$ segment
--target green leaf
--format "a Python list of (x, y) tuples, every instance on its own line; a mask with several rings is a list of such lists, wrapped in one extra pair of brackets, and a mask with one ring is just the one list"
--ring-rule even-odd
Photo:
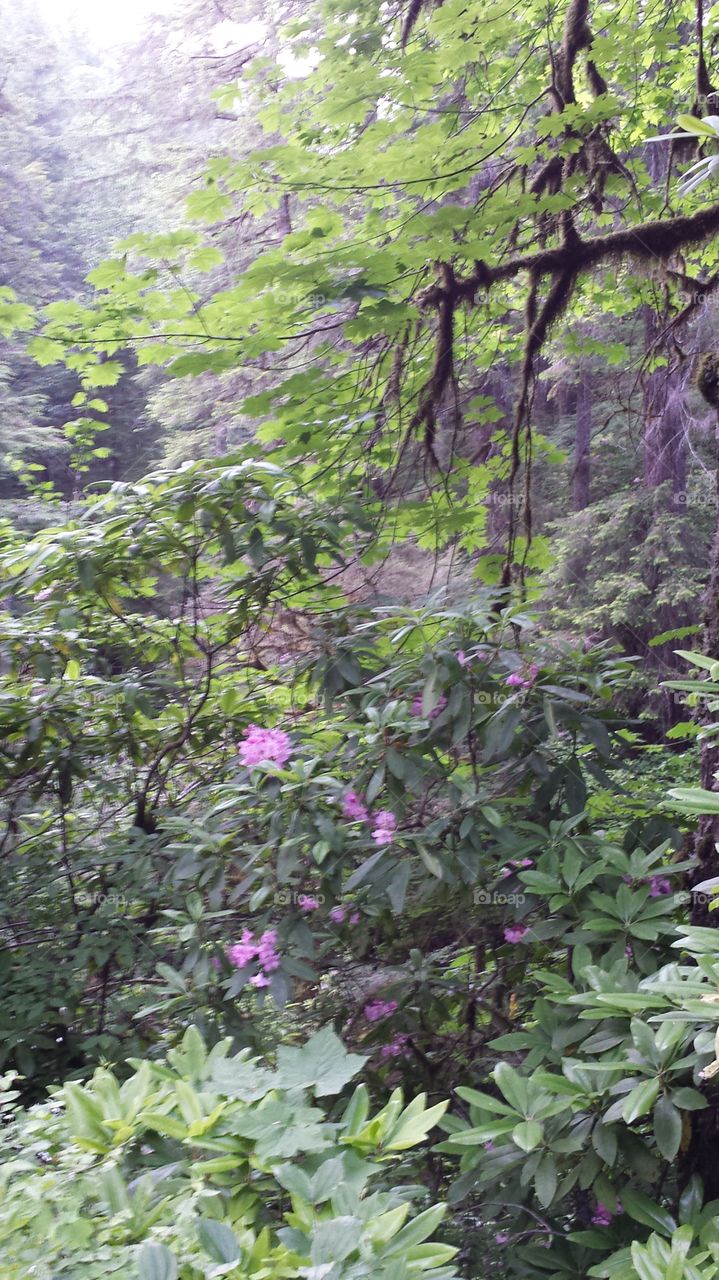
[(365, 1064), (367, 1057), (348, 1053), (341, 1041), (331, 1029), (327, 1027), (316, 1033), (302, 1048), (279, 1046), (277, 1056), (280, 1082), (285, 1089), (312, 1088), (318, 1097), (340, 1092)]
[(141, 1247), (137, 1256), (139, 1280), (177, 1280), (178, 1274), (178, 1267), (175, 1257), (165, 1245), (146, 1242)]
[(231, 1228), (224, 1223), (213, 1219), (202, 1218), (198, 1226), (198, 1239), (201, 1246), (208, 1255), (215, 1261), (219, 1263), (230, 1263), (238, 1261), (241, 1255), (240, 1246)]
[(542, 1142), (543, 1136), (543, 1132), (541, 1124), (535, 1120), (527, 1120), (516, 1126), (512, 1131), (511, 1135), (514, 1142), (524, 1151), (529, 1152), (533, 1150)]
[(528, 1107), (528, 1089), (526, 1080), (512, 1067), (508, 1063), (500, 1062), (494, 1069), (494, 1077), (496, 1082), (507, 1101), (521, 1114), (525, 1115)]
[(632, 1124), (635, 1120), (644, 1115), (651, 1109), (659, 1093), (661, 1085), (659, 1079), (651, 1079), (642, 1082), (631, 1091), (625, 1101), (622, 1112), (623, 1119), (628, 1124)]
[(651, 1256), (645, 1246), (634, 1240), (631, 1245), (631, 1257), (633, 1265), (639, 1280), (666, 1280), (666, 1272), (665, 1267)]
[(540, 1204), (547, 1209), (554, 1199), (558, 1183), (558, 1179), (556, 1163), (553, 1157), (549, 1155), (545, 1155), (537, 1168), (535, 1175), (535, 1188)]
[(682, 1120), (681, 1113), (674, 1105), (667, 1094), (663, 1094), (658, 1100), (654, 1109), (654, 1133), (659, 1150), (666, 1160), (673, 1161), (678, 1153), (681, 1142), (682, 1132)]
[(645, 1226), (657, 1231), (663, 1236), (670, 1237), (677, 1225), (673, 1217), (668, 1212), (642, 1192), (630, 1186), (623, 1186), (621, 1193), (622, 1205), (631, 1218)]

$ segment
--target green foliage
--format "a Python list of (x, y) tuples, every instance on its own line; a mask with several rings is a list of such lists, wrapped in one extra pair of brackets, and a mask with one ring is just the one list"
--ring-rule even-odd
[[(674, 632), (693, 627), (709, 525), (699, 458), (685, 488), (661, 471), (666, 431), (657, 374), (679, 395), (673, 348), (632, 327), (670, 324), (716, 269), (715, 210), (675, 244), (674, 193), (643, 144), (696, 89), (692, 4), (666, 6), (612, 3), (585, 19), (576, 5), (525, 4), (519, 45), (516, 13), (473, 0), (410, 8), (404, 30), (384, 6), (327, 0), (271, 40), (254, 78), (218, 90), (220, 113), (258, 93), (264, 131), (240, 152), (202, 144), (211, 161), (189, 196), (186, 225), (131, 232), (68, 301), (49, 290), (28, 353), (57, 380), (66, 474), (41, 480), (38, 498), (72, 492), (77, 507), (32, 537), (3, 525), (0, 702), (3, 850), (0, 1051), (27, 1103), (63, 1086), (3, 1128), (8, 1174), (0, 1225), (8, 1280), (34, 1273), (188, 1280), (235, 1274), (320, 1280), (451, 1275), (452, 1247), (427, 1243), (443, 1212), (434, 1205), (410, 1220), (408, 1178), (448, 1193), (466, 1271), (480, 1275), (503, 1243), (495, 1274), (537, 1280), (714, 1280), (719, 1258), (717, 1203), (705, 1203), (702, 1117), (714, 1110), (716, 931), (693, 926), (679, 816), (716, 812), (714, 794), (695, 789), (692, 756), (654, 754), (623, 715), (637, 686), (624, 653), (665, 655)], [(589, 377), (609, 420), (624, 401), (642, 417), (643, 478), (633, 496), (629, 453), (600, 463), (601, 493), (569, 519), (557, 496), (568, 444), (569, 403), (552, 411), (569, 371)], [(352, 569), (382, 578), (383, 557), (404, 546), (452, 557), (462, 583), (406, 606), (381, 594), (357, 600)], [(146, 475), (127, 424), (153, 453), (145, 396), (170, 434), (165, 454), (176, 462), (211, 444), (223, 455)], [(543, 631), (511, 583), (545, 574), (543, 624), (586, 633), (582, 650)], [(39, 407), (14, 370), (7, 378), (9, 431)], [(715, 666), (673, 686), (713, 716)], [(141, 75), (173, 54), (173, 32), (136, 51)], [(27, 329), (27, 303), (2, 292), (0, 326)], [(539, 456), (543, 539), (529, 517)], [(7, 206), (15, 220), (39, 178), (30, 175)], [(634, 358), (647, 357), (641, 411), (636, 410)], [(650, 241), (661, 271), (661, 300), (645, 269)], [(173, 178), (146, 198), (157, 206), (177, 197)], [(538, 347), (562, 317), (565, 330), (554, 349)], [(679, 212), (698, 214), (690, 175)], [(603, 233), (624, 234), (623, 249), (602, 250)], [(441, 1118), (445, 1138), (430, 1152), (427, 1135)], [(606, 429), (612, 456), (624, 424)], [(710, 141), (713, 123), (687, 130)]]
[[(445, 1107), (426, 1108), (422, 1094), (405, 1107), (400, 1089), (381, 1112), (369, 1118), (361, 1084), (345, 1102), (335, 1101), (330, 1115), (315, 1104), (315, 1098), (337, 1093), (355, 1076), (363, 1060), (346, 1054), (339, 1039), (324, 1031), (300, 1049), (285, 1049), (275, 1070), (242, 1053), (230, 1055), (230, 1041), (220, 1042), (209, 1054), (197, 1030), (191, 1027), (165, 1063), (136, 1062), (134, 1072), (121, 1085), (107, 1069), (99, 1069), (85, 1086), (68, 1085), (28, 1112), (13, 1111), (12, 1077), (3, 1079), (3, 1201), (0, 1217), (4, 1277), (12, 1280), (43, 1273), (77, 1277), (136, 1276), (141, 1280), (197, 1280), (212, 1276), (300, 1277), (310, 1275), (360, 1277), (428, 1276), (432, 1280), (452, 1280), (454, 1248), (430, 1240), (445, 1213), (441, 1204), (417, 1209), (412, 1202), (425, 1199), (421, 1188), (387, 1183), (404, 1150), (423, 1141)], [(335, 1064), (335, 1079), (320, 1087), (313, 1080), (314, 1066), (330, 1054)], [(298, 1074), (295, 1063), (301, 1059), (310, 1071)]]

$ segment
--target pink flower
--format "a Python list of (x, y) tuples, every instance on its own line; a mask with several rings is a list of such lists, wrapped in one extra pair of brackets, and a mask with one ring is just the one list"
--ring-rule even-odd
[(524, 674), (520, 671), (511, 673), (506, 679), (505, 682), (508, 686), (526, 689), (530, 688), (535, 681), (539, 672), (539, 668), (536, 664), (532, 664), (526, 668)]
[[(427, 719), (434, 720), (439, 716), (447, 704), (447, 698), (443, 695), (441, 695), (431, 712), (428, 715)], [(422, 705), (423, 701), (422, 695), (417, 695), (413, 700), (411, 707), (411, 712), (412, 716), (423, 717)]]
[(495, 1235), (495, 1242), (498, 1244), (505, 1244), (509, 1239), (508, 1233), (504, 1232), (497, 1232)]
[(263, 973), (259, 973), (250, 979), (250, 985), (256, 988), (265, 988), (270, 985), (270, 981)]
[(381, 1056), (384, 1058), (390, 1058), (400, 1056), (403, 1052), (408, 1039), (408, 1035), (403, 1033), (397, 1033), (390, 1042), (381, 1048)]
[(258, 944), (254, 941), (252, 932), (248, 930), (244, 930), (240, 942), (229, 947), (226, 952), (229, 962), (235, 967), (239, 969), (247, 967), (255, 958), (258, 952)]
[(331, 909), (329, 915), (331, 920), (335, 923), (339, 924), (345, 921), (346, 913), (346, 909), (341, 906), (336, 906)]
[(244, 969), (256, 959), (262, 972), (250, 980), (252, 985), (259, 987), (268, 985), (267, 980), (257, 981), (266, 974), (273, 972), (280, 967), (281, 959), (275, 949), (276, 930), (272, 929), (265, 931), (256, 942), (252, 932), (246, 929), (242, 934), (240, 942), (229, 947), (226, 952), (229, 962), (238, 969)]
[(368, 810), (360, 797), (353, 791), (348, 791), (343, 800), (342, 811), (345, 818), (352, 821), (366, 821), (368, 818)]
[(599, 1201), (591, 1220), (592, 1225), (599, 1226), (607, 1226), (611, 1224), (614, 1216), (610, 1210)]
[(378, 827), (372, 831), (372, 836), (376, 844), (380, 846), (386, 845), (391, 843), (393, 839), (393, 832), (385, 828)]
[(359, 923), (361, 917), (359, 912), (353, 912), (349, 918), (349, 922), (351, 925), (355, 925)]
[(377, 845), (383, 846), (391, 843), (397, 823), (397, 818), (391, 811), (383, 810), (379, 810), (373, 818), (377, 825), (372, 832), (372, 837)]
[(369, 1003), (364, 1007), (363, 1012), (366, 1019), (370, 1022), (376, 1022), (392, 1014), (397, 1010), (398, 1006), (396, 1001), (384, 1001), (379, 999)]
[(210, 958), (210, 963), (213, 968), (218, 970), (221, 968), (221, 964), (220, 960), (216, 955)]
[(464, 668), (470, 663), (471, 659), (467, 657), (466, 653), (462, 650), (456, 652), (455, 656), (460, 666)]
[(521, 925), (515, 925), (504, 928), (504, 938), (507, 943), (517, 943), (522, 941), (529, 932), (528, 927)]
[(495, 1144), (491, 1140), (487, 1140), (483, 1145), (485, 1150), (490, 1151), (495, 1150)]
[(289, 735), (281, 730), (263, 728), (251, 723), (245, 732), (244, 739), (240, 744), (239, 751), (242, 764), (249, 768), (264, 763), (274, 763), (281, 767), (285, 765), (292, 754), (293, 748)]
[(654, 876), (650, 878), (650, 897), (658, 897), (672, 892), (672, 886), (670, 880), (663, 876)]
[(279, 968), (281, 962), (280, 957), (275, 948), (277, 935), (276, 930), (271, 929), (264, 932), (259, 941), (257, 951), (257, 955), (260, 966), (266, 973), (274, 972)]
[(631, 944), (626, 944), (624, 953), (626, 958), (633, 959), (634, 954)]
[(301, 911), (305, 913), (311, 913), (319, 908), (319, 901), (313, 896), (301, 895), (299, 899), (299, 906)]

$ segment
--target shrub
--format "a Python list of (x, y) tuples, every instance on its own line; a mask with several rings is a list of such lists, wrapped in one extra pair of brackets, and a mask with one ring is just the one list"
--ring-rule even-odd
[[(422, 1142), (443, 1112), (444, 1104), (426, 1108), (423, 1094), (405, 1107), (398, 1089), (379, 1113), (370, 1117), (367, 1087), (359, 1085), (346, 1104), (326, 1103), (341, 1092), (362, 1066), (365, 1059), (348, 1053), (333, 1032), (325, 1028), (301, 1047), (279, 1047), (274, 1069), (245, 1052), (230, 1056), (228, 1040), (207, 1051), (198, 1030), (191, 1027), (164, 1063), (134, 1062), (135, 1072), (121, 1084), (107, 1069), (99, 1068), (87, 1084), (72, 1083), (53, 1093), (49, 1102), (15, 1113), (4, 1128), (0, 1243), (3, 1279), (87, 1280), (114, 1275), (141, 1280), (205, 1280), (219, 1276), (320, 1280), (399, 1280), (421, 1274), (432, 1280), (452, 1280), (454, 1248), (429, 1240), (443, 1216), (443, 1205), (432, 1205), (417, 1214), (412, 1202), (421, 1189), (403, 1184), (397, 1166), (406, 1151)], [(11, 1077), (5, 1077), (4, 1109), (13, 1112)]]

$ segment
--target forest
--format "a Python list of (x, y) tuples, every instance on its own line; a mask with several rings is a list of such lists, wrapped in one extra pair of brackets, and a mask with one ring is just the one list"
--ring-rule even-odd
[(719, 623), (719, 7), (706, 0), (161, 0), (129, 0), (115, 11), (83, 0), (0, 0), (0, 1280), (719, 1280)]

